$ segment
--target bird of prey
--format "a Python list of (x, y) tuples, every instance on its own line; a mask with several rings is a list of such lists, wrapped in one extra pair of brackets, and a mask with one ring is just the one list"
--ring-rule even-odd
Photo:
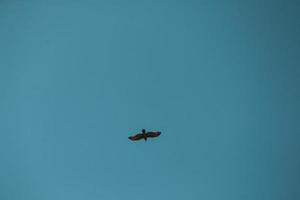
[(158, 131), (152, 131), (146, 132), (146, 130), (144, 129), (142, 129), (142, 132), (132, 136), (130, 136), (127, 138), (133, 141), (135, 141), (143, 139), (146, 141), (147, 141), (147, 138), (152, 138), (157, 137), (162, 133)]

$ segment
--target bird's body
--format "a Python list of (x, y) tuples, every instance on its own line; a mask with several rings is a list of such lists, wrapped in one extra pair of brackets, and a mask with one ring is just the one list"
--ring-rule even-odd
[(146, 132), (145, 128), (144, 130), (143, 128), (142, 132), (132, 136), (127, 137), (131, 140), (134, 141), (135, 141), (143, 139), (146, 141), (147, 141), (147, 138), (152, 138), (157, 137), (162, 133), (158, 131), (152, 131)]

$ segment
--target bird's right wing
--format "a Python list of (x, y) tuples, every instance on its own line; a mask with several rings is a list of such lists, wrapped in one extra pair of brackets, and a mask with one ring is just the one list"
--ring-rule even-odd
[(148, 132), (147, 135), (147, 137), (152, 137), (150, 138), (157, 137), (162, 133), (158, 131), (151, 131), (153, 132)]

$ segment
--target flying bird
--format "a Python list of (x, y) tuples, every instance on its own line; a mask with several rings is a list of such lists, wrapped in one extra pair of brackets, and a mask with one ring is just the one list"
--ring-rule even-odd
[(146, 141), (147, 141), (147, 138), (153, 138), (157, 137), (162, 133), (158, 131), (152, 131), (146, 132), (146, 130), (144, 129), (142, 129), (142, 132), (132, 136), (130, 136), (127, 138), (133, 141), (135, 141), (143, 139)]

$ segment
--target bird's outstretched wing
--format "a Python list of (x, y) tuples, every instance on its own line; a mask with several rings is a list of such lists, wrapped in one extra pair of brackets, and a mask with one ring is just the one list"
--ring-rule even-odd
[(137, 134), (133, 136), (130, 136), (127, 138), (131, 140), (134, 141), (138, 140), (143, 139), (143, 134)]
[(156, 137), (157, 137), (162, 133), (158, 131), (150, 131), (152, 132), (147, 132), (147, 137), (153, 138)]

